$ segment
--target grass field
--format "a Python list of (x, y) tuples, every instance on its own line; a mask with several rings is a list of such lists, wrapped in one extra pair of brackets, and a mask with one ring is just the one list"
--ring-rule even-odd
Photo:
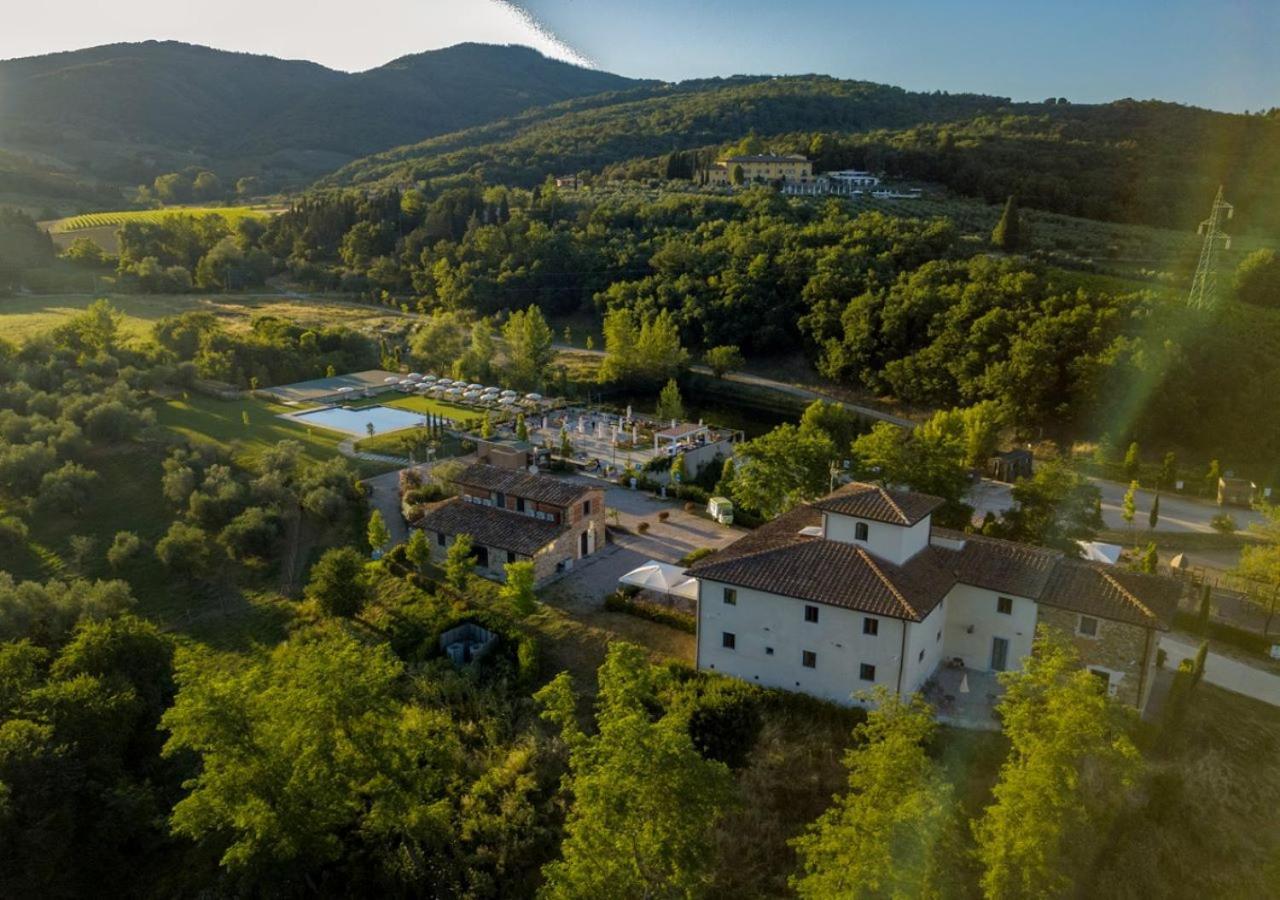
[(403, 319), (402, 315), (382, 307), (373, 307), (337, 298), (304, 299), (265, 293), (243, 294), (197, 294), (149, 295), (105, 293), (90, 294), (17, 296), (0, 298), (0, 337), (20, 343), (63, 322), (84, 309), (98, 297), (104, 297), (125, 315), (121, 327), (129, 335), (144, 335), (159, 318), (191, 311), (206, 311), (214, 314), (229, 328), (247, 328), (255, 316), (276, 315), (305, 326), (343, 324), (363, 329), (379, 328)]
[(42, 223), (51, 233), (56, 234), (87, 229), (108, 227), (117, 228), (129, 222), (160, 222), (174, 215), (184, 215), (200, 217), (219, 216), (226, 219), (231, 226), (246, 217), (266, 218), (273, 213), (265, 209), (250, 207), (169, 207), (161, 209), (88, 213)]

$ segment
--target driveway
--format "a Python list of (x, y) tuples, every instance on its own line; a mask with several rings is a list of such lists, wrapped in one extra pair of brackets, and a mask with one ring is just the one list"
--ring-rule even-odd
[[(613, 541), (598, 553), (579, 563), (549, 588), (549, 595), (560, 605), (570, 609), (587, 610), (600, 609), (604, 596), (616, 589), (619, 577), (651, 559), (674, 563), (691, 551), (703, 547), (720, 549), (747, 533), (741, 528), (720, 525), (712, 521), (684, 511), (682, 502), (656, 499), (640, 491), (634, 491), (582, 476), (572, 479), (598, 486), (604, 485), (608, 524), (624, 526), (629, 533), (613, 532)], [(640, 534), (637, 527), (642, 520), (650, 525), (648, 533)], [(668, 521), (658, 522), (658, 512), (668, 512)]]
[[(1231, 507), (1220, 507), (1215, 503), (1184, 495), (1161, 493), (1160, 498), (1160, 511), (1157, 526), (1157, 531), (1180, 533), (1214, 533), (1210, 520), (1223, 511), (1231, 513), (1241, 531), (1254, 523), (1262, 522), (1265, 518), (1254, 510)], [(1013, 505), (1011, 485), (982, 478), (970, 491), (966, 501), (974, 506), (979, 518), (988, 511), (998, 514)], [(1129, 487), (1125, 484), (1091, 477), (1090, 482), (1100, 490), (1102, 497), (1102, 515), (1107, 529), (1120, 530), (1128, 527), (1123, 519), (1123, 498)], [(1136, 513), (1133, 526), (1145, 533), (1155, 492), (1140, 488), (1135, 494)]]
[[(1204, 680), (1219, 687), (1256, 699), (1274, 706), (1280, 706), (1280, 676), (1254, 667), (1242, 662), (1210, 651), (1206, 659)], [(1160, 637), (1160, 646), (1167, 654), (1166, 668), (1173, 671), (1183, 659), (1193, 659), (1198, 649), (1197, 644), (1178, 635), (1165, 634)]]

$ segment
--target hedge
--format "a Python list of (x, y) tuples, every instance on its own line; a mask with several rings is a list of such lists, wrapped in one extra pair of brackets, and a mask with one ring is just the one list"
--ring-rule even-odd
[[(1280, 642), (1280, 634), (1267, 636), (1216, 621), (1210, 620), (1206, 636), (1211, 639), (1221, 641), (1262, 656), (1269, 656), (1271, 646)], [(1174, 627), (1198, 636), (1201, 632), (1201, 622), (1195, 613), (1178, 610), (1174, 616)]]
[(691, 634), (696, 634), (696, 620), (693, 615), (677, 611), (666, 607), (631, 598), (621, 591), (614, 591), (605, 597), (604, 606), (606, 610), (632, 615), (681, 630)]

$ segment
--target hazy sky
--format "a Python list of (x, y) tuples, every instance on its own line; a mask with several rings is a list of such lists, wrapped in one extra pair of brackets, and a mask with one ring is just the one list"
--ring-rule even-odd
[(531, 45), (552, 56), (595, 64), (624, 75), (672, 80), (739, 73), (821, 73), (886, 82), (920, 90), (976, 91), (1032, 100), (1061, 95), (1082, 103), (1123, 97), (1160, 98), (1231, 110), (1280, 106), (1280, 0), (892, 0), (519, 0), (358, 0), (223, 0), (213, 5), (184, 0), (0, 0), (4, 23), (0, 33), (0, 59), (124, 40), (173, 38), (222, 48), (309, 59), (348, 71), (364, 70), (405, 54), (470, 40)]

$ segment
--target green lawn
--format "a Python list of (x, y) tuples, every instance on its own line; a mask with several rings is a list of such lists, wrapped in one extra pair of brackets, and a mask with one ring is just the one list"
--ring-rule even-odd
[(430, 413), (458, 421), (483, 417), (483, 411), (458, 404), (418, 395), (404, 395), (393, 393), (351, 405), (360, 408), (370, 406), (386, 406), (424, 413)]
[[(249, 466), (266, 449), (283, 439), (301, 442), (307, 458), (322, 462), (337, 454), (337, 445), (350, 436), (324, 429), (306, 426), (281, 418), (280, 414), (297, 410), (289, 407), (253, 399), (226, 401), (191, 393), (185, 397), (169, 400), (156, 407), (158, 423), (194, 442), (213, 443), (229, 451), (238, 463)], [(386, 471), (388, 467), (363, 461), (352, 460), (364, 476)]]

